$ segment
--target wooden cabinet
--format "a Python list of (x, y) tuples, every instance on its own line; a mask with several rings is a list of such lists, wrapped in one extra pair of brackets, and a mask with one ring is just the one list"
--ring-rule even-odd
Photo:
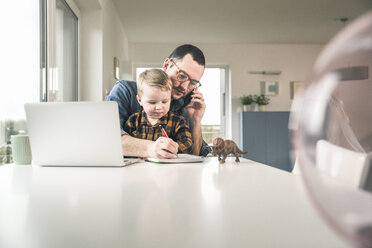
[(281, 169), (288, 171), (292, 170), (289, 153), (290, 151), (289, 132), (288, 130), (289, 112), (285, 111), (286, 112), (240, 112), (240, 136), (242, 150), (249, 152), (243, 156), (243, 157), (262, 163)]

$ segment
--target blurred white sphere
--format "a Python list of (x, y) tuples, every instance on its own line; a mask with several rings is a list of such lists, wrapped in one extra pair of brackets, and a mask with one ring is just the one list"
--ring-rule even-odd
[(346, 27), (327, 45), (318, 58), (303, 92), (294, 102), (295, 106), (291, 114), (292, 137), (294, 146), (293, 159), (297, 159), (300, 173), (308, 193), (315, 206), (326, 220), (333, 227), (344, 237), (359, 247), (372, 247), (372, 167), (370, 162), (372, 149), (372, 82), (371, 78), (372, 50), (372, 11), (356, 20)]

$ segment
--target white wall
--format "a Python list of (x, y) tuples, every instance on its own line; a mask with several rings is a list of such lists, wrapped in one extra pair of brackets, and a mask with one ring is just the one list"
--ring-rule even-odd
[(80, 61), (81, 65), (80, 100), (85, 101), (101, 101), (111, 89), (115, 82), (113, 66), (113, 58), (116, 57), (120, 60), (121, 71), (124, 75), (131, 76), (126, 74), (129, 61), (128, 42), (127, 37), (119, 19), (118, 15), (111, 0), (93, 0), (89, 2), (78, 0), (76, 1), (81, 13), (80, 33), (81, 37), (80, 41), (81, 55)]
[(128, 40), (119, 18), (119, 17), (111, 0), (100, 0), (103, 7), (103, 72), (102, 83), (103, 81), (102, 98), (103, 98), (109, 93), (116, 81), (114, 77), (114, 71), (113, 67), (114, 63), (114, 57), (118, 58), (120, 62), (120, 70), (122, 77), (131, 76), (127, 74), (128, 69), (127, 67), (129, 59), (128, 44)]
[[(231, 74), (231, 95), (232, 103), (231, 107), (232, 117), (232, 139), (240, 144), (239, 122), (240, 98), (243, 94), (260, 94), (260, 81), (279, 81), (279, 95), (271, 97), (271, 101), (266, 110), (280, 111), (283, 110), (289, 110), (291, 105), (290, 92), (290, 81), (304, 81), (310, 73), (313, 64), (324, 45), (274, 45), (234, 44), (195, 44), (204, 52), (207, 64), (226, 64), (230, 66)], [(157, 63), (161, 64), (164, 60), (178, 44), (136, 43), (130, 43), (130, 55), (133, 63), (144, 64), (148, 63), (151, 64)], [(278, 76), (274, 76), (252, 75), (247, 72), (252, 70), (279, 70), (283, 72)]]
[(81, 26), (80, 35), (81, 35), (80, 42), (80, 53), (81, 57), (79, 61), (80, 63), (80, 73), (79, 96), (79, 100), (84, 101), (90, 101), (99, 100), (101, 96), (102, 88), (102, 17), (102, 9), (96, 9), (90, 10), (80, 9), (81, 13), (80, 28)]

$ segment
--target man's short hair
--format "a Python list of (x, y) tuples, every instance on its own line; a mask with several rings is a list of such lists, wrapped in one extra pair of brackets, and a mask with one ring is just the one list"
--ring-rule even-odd
[(203, 52), (197, 47), (193, 45), (189, 44), (185, 44), (178, 47), (170, 54), (168, 58), (173, 59), (182, 59), (185, 55), (190, 54), (196, 62), (200, 65), (205, 66), (205, 58)]
[(170, 79), (166, 73), (163, 70), (159, 69), (148, 69), (140, 74), (137, 83), (137, 94), (140, 98), (141, 97), (143, 92), (143, 86), (146, 85), (151, 87), (155, 87), (162, 90), (171, 91), (172, 89), (172, 83)]

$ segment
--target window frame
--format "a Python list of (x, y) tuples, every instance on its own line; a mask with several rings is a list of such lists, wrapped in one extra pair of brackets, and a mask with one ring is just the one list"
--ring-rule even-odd
[[(46, 102), (50, 101), (48, 94), (49, 89), (53, 89), (56, 84), (56, 41), (56, 0), (40, 0), (40, 102)], [(77, 18), (77, 47), (76, 62), (77, 66), (76, 85), (76, 96), (74, 100), (79, 101), (80, 97), (81, 68), (80, 57), (80, 19), (81, 14), (79, 9), (74, 0), (63, 0)]]

